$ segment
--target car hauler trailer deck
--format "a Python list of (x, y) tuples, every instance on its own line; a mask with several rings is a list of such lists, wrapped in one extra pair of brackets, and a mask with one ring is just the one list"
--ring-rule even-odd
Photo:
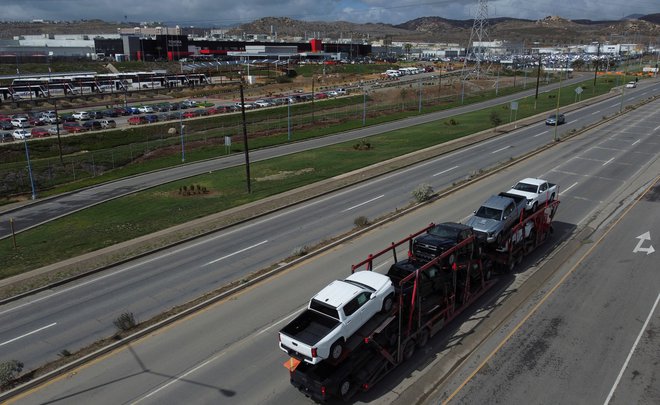
[[(411, 252), (414, 238), (433, 228), (433, 224), (374, 254), (370, 254), (366, 259), (352, 266), (352, 272), (364, 268), (368, 271), (372, 271), (374, 259), (391, 252), (393, 258), (393, 264), (388, 274), (396, 287), (396, 304), (389, 313), (378, 313), (348, 340), (343, 356), (335, 361), (325, 361), (313, 365), (292, 357), (283, 364), (289, 371), (291, 384), (307, 396), (324, 402), (332, 397), (347, 401), (360, 390), (366, 391), (401, 363), (411, 358), (417, 349), (425, 346), (429, 339), (470, 306), (496, 283), (490, 279), (493, 270), (498, 268), (509, 270), (548, 238), (559, 201), (553, 200), (537, 211), (522, 219), (506, 232), (505, 242), (498, 246), (479, 242), (474, 234), (445, 250), (437, 257), (429, 261), (418, 261)], [(409, 247), (408, 259), (397, 261), (396, 248), (407, 243)], [(480, 247), (467, 255), (457, 255), (475, 242)], [(426, 282), (435, 277), (434, 288), (427, 288)], [(449, 257), (455, 258), (450, 264)]]

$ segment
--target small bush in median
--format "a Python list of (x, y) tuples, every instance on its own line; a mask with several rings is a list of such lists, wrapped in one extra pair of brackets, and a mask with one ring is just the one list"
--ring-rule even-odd
[(419, 203), (427, 201), (433, 196), (434, 192), (433, 188), (427, 184), (420, 185), (412, 191), (413, 198)]
[(20, 373), (23, 369), (23, 363), (19, 361), (15, 360), (11, 360), (0, 363), (0, 387), (4, 386), (16, 378)]
[(365, 227), (365, 226), (369, 225), (370, 221), (369, 220), (366, 216), (360, 216), (354, 219), (354, 225), (359, 228)]
[(137, 326), (137, 322), (133, 313), (131, 312), (126, 312), (117, 317), (113, 322), (119, 331), (126, 331), (130, 330), (136, 326)]

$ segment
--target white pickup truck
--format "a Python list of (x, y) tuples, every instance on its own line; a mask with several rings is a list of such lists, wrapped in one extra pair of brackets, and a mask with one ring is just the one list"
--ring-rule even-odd
[(513, 186), (507, 193), (525, 197), (527, 201), (526, 210), (533, 212), (548, 201), (553, 201), (557, 195), (557, 185), (549, 182), (546, 180), (535, 178), (525, 178)]
[(280, 348), (292, 356), (311, 364), (316, 364), (325, 359), (337, 360), (343, 355), (345, 342), (354, 334), (370, 319), (379, 312), (387, 312), (392, 309), (394, 296), (394, 286), (388, 276), (371, 271), (358, 271), (344, 280), (332, 282), (311, 299), (306, 310), (299, 315), (279, 332)]

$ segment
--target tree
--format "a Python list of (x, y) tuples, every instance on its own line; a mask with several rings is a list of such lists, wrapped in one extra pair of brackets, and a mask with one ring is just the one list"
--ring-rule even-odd
[(502, 122), (502, 120), (497, 112), (498, 111), (492, 110), (490, 114), (490, 121), (494, 128), (496, 129)]
[(400, 92), (401, 99), (402, 103), (402, 111), (406, 110), (405, 109), (405, 100), (407, 96), (408, 92), (409, 91), (405, 88), (402, 88)]
[(408, 59), (410, 58), (411, 51), (413, 47), (413, 45), (409, 43), (405, 43), (407, 44), (404, 44), (404, 48), (407, 55)]

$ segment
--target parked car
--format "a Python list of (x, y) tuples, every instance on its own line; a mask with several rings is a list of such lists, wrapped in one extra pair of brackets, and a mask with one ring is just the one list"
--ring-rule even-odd
[[(49, 134), (53, 135), (57, 135), (58, 134), (58, 130), (57, 126), (51, 126), (53, 127), (49, 127), (48, 130)], [(62, 135), (67, 133), (67, 131), (62, 127), (60, 127), (59, 130), (59, 134)]]
[(76, 122), (76, 118), (71, 114), (65, 114), (61, 116), (61, 120), (66, 123), (67, 122)]
[(69, 133), (76, 133), (85, 132), (89, 130), (78, 123), (72, 122), (66, 122), (62, 125), (63, 129)]
[(11, 120), (0, 120), (0, 129), (3, 130), (13, 130), (14, 128), (14, 127), (11, 122)]
[(53, 124), (60, 123), (61, 119), (53, 112), (48, 112), (43, 114), (40, 118), (40, 121), (44, 122), (42, 123)]
[(270, 101), (262, 99), (258, 99), (260, 100), (257, 100), (253, 103), (258, 107), (269, 107), (273, 105)]
[(24, 129), (17, 129), (13, 131), (12, 135), (14, 139), (18, 140), (22, 140), (30, 138), (31, 136), (30, 132), (29, 132)]
[(30, 132), (32, 138), (37, 138), (46, 137), (50, 135), (50, 134), (47, 129), (43, 128), (33, 128)]
[(30, 123), (27, 117), (16, 117), (11, 119), (11, 125), (15, 128), (26, 128), (30, 127)]
[(138, 107), (138, 111), (141, 113), (153, 113), (154, 111), (154, 110), (151, 106), (146, 105)]
[(314, 99), (327, 99), (328, 97), (328, 95), (327, 94), (323, 92), (318, 92), (320, 93), (315, 93), (314, 97), (316, 98)]
[(564, 114), (559, 113), (561, 114), (552, 114), (546, 119), (545, 124), (548, 125), (560, 125), (565, 123), (565, 118)]
[(625, 87), (628, 88), (636, 88), (637, 86), (636, 82), (635, 81), (631, 81), (627, 83)]
[(130, 115), (135, 115), (140, 114), (139, 108), (137, 107), (128, 107), (126, 108)]
[(115, 120), (109, 119), (103, 119), (99, 121), (101, 125), (101, 128), (105, 129), (116, 128), (116, 124)]
[(89, 113), (91, 114), (90, 115), (91, 119), (103, 119), (104, 117), (104, 115), (102, 111), (93, 111)]
[(10, 142), (14, 140), (12, 133), (8, 132), (1, 132), (0, 135), (0, 142), (4, 143), (6, 142)]
[(103, 111), (102, 110), (103, 117), (110, 117), (112, 118), (117, 117), (120, 115), (118, 111), (118, 109), (108, 109)]
[(336, 95), (345, 95), (347, 94), (347, 90), (343, 88), (339, 88), (334, 91), (338, 94)]
[(144, 116), (133, 116), (128, 119), (128, 124), (131, 125), (140, 125), (145, 124), (148, 122), (145, 118)]
[(77, 112), (74, 112), (72, 116), (77, 120), (82, 121), (91, 119), (90, 113), (85, 111), (81, 111)]
[(144, 119), (149, 123), (151, 123), (158, 122), (159, 119), (157, 115), (153, 114), (148, 114), (144, 116)]
[(185, 100), (181, 102), (181, 106), (187, 108), (192, 108), (197, 106), (197, 102), (193, 100)]
[(182, 114), (183, 118), (193, 118), (198, 116), (198, 113), (195, 111), (187, 111)]
[(91, 120), (84, 123), (83, 126), (89, 130), (98, 130), (102, 129), (102, 127), (100, 121), (95, 120)]

